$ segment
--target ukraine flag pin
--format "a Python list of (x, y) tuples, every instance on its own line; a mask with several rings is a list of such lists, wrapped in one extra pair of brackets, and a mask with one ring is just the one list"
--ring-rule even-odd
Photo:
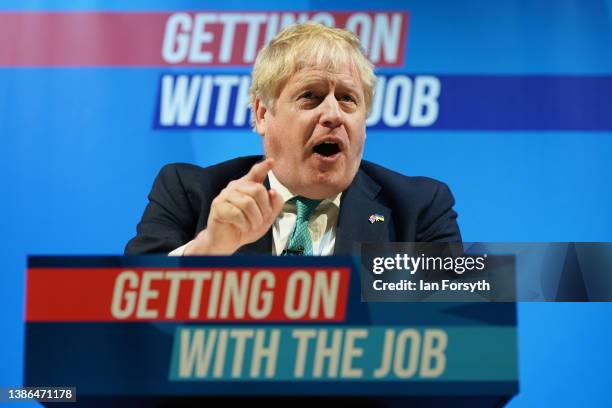
[(384, 216), (379, 214), (372, 214), (371, 216), (370, 214), (369, 221), (372, 225), (373, 224), (377, 222), (384, 222)]

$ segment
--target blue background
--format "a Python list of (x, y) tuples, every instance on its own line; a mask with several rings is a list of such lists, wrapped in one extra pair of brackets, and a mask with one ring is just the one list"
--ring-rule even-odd
[[(238, 155), (261, 153), (260, 136), (246, 131), (152, 130), (160, 71), (164, 68), (22, 68), (0, 67), (0, 135), (2, 142), (0, 167), (4, 188), (0, 202), (2, 250), (5, 265), (0, 277), (1, 312), (0, 385), (21, 385), (23, 364), (25, 267), (27, 254), (119, 254), (134, 233), (153, 179), (163, 164), (170, 162), (190, 162), (206, 166)], [(492, 130), (413, 130), (368, 132), (364, 158), (410, 175), (427, 175), (447, 182), (455, 195), (460, 225), (465, 241), (612, 241), (612, 225), (610, 221), (612, 134), (608, 126), (609, 118), (602, 116), (593, 131), (496, 128)], [(405, 66), (384, 71), (433, 75), (574, 76), (585, 79), (612, 76), (612, 1), (440, 1), (376, 1), (376, 10), (407, 10), (411, 13)], [(609, 401), (612, 330), (612, 304), (531, 304), (519, 304), (520, 394), (508, 405), (512, 407), (535, 406), (599, 406)], [(218, 3), (195, 1), (101, 1), (64, 1), (52, 2), (4, 0), (0, 10), (29, 11), (127, 11), (218, 10)], [(293, 1), (290, 10), (367, 10), (373, 7), (364, 2)], [(224, 1), (224, 9), (253, 9), (244, 1)], [(489, 114), (484, 109), (461, 113), (471, 116), (476, 124)], [(272, 10), (287, 8), (271, 2), (260, 2), (257, 9)], [(530, 94), (542, 91), (526, 87), (523, 110), (527, 113)], [(612, 89), (602, 87), (600, 95), (612, 97)], [(440, 110), (453, 110), (453, 106), (441, 105)]]

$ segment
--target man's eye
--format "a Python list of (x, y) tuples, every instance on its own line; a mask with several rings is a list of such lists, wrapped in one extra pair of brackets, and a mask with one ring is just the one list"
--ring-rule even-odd
[(344, 95), (339, 99), (344, 102), (355, 102), (355, 99), (350, 95)]
[(301, 98), (311, 99), (314, 98), (314, 93), (310, 91), (306, 91), (308, 92), (304, 92), (301, 96)]

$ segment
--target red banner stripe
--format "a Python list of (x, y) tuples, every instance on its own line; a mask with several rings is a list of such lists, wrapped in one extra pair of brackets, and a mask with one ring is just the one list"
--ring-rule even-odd
[[(312, 11), (222, 12), (206, 11), (202, 12), (153, 12), (149, 13), (83, 12), (0, 12), (0, 66), (239, 66), (250, 67), (253, 62), (254, 51), (262, 46), (267, 37), (279, 31), (284, 17), (288, 15), (291, 21), (299, 21), (300, 15), (314, 16), (318, 13), (327, 14), (337, 27), (345, 27), (350, 18), (355, 16), (358, 12), (322, 12)], [(380, 61), (374, 61), (378, 67), (404, 65), (408, 20), (408, 12), (360, 12), (352, 24), (357, 31), (368, 31), (362, 38), (370, 43), (379, 57)], [(195, 37), (199, 46), (194, 48), (210, 57), (209, 61), (203, 57), (199, 60), (190, 52), (174, 61), (164, 59), (163, 46), (166, 27), (170, 17), (178, 13), (185, 13), (188, 23), (168, 32), (179, 33), (185, 41), (185, 48), (190, 50)], [(401, 27), (390, 40), (383, 32), (390, 23), (393, 16), (401, 20)], [(221, 50), (224, 37), (230, 45), (227, 58), (223, 58)], [(198, 14), (213, 19), (200, 26), (196, 23)], [(389, 60), (380, 48), (389, 48), (390, 43), (394, 60)], [(243, 17), (235, 23), (228, 22), (227, 15)], [(169, 34), (173, 49), (179, 47), (178, 42)], [(244, 52), (248, 47), (253, 52)], [(205, 33), (200, 36), (193, 33)]]
[(143, 321), (323, 321), (337, 322), (345, 319), (350, 273), (350, 268), (316, 269), (267, 268), (259, 270), (252, 268), (203, 269), (107, 268), (30, 268), (27, 279), (26, 321), (31, 322), (54, 321), (124, 321), (128, 322)]
[(0, 65), (23, 66), (93, 66), (116, 65), (163, 65), (159, 45), (163, 40), (165, 22), (167, 15), (159, 13), (0, 13)]

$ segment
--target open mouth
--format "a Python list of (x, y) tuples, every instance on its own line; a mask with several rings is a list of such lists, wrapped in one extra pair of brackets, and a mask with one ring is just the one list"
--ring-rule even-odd
[(331, 141), (326, 141), (317, 145), (313, 148), (314, 152), (321, 155), (325, 157), (329, 157), (334, 155), (340, 152), (340, 148), (339, 144)]

